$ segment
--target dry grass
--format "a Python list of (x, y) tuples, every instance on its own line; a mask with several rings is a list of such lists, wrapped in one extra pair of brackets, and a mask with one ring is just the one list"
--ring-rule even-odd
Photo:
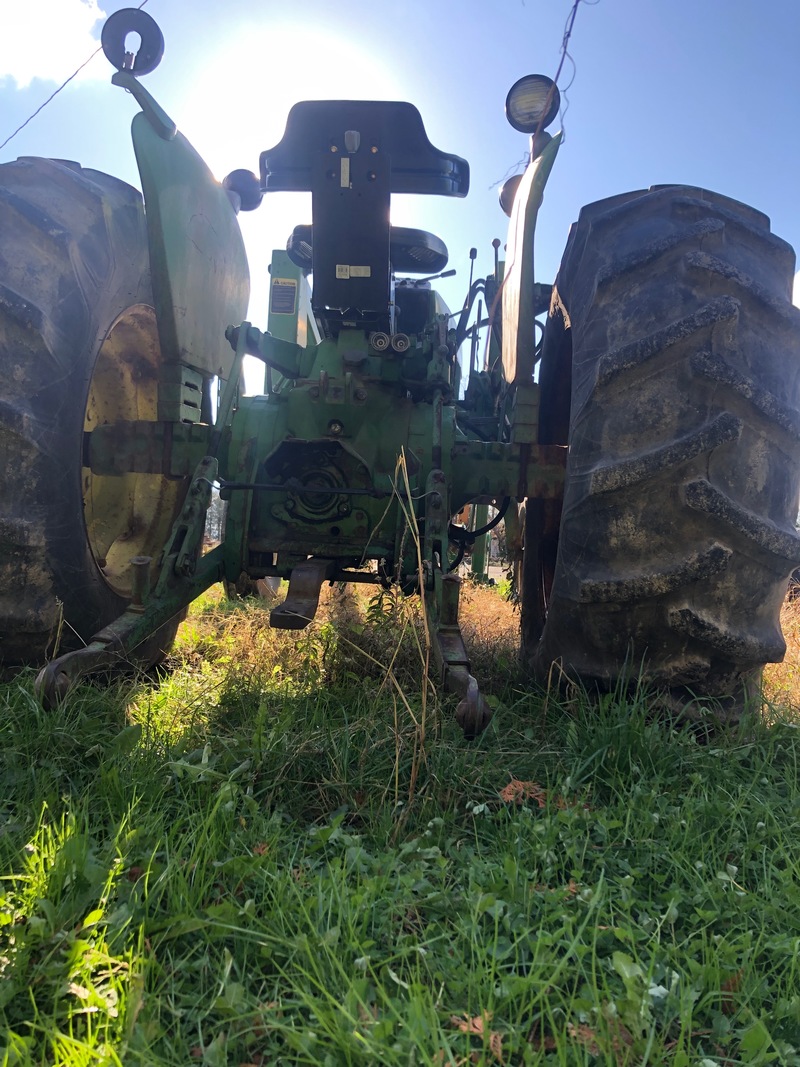
[(764, 688), (765, 696), (769, 702), (796, 713), (800, 708), (800, 599), (787, 599), (782, 607), (781, 624), (787, 648), (783, 663), (767, 665), (764, 676)]
[[(254, 684), (267, 673), (274, 680), (305, 677), (310, 670), (321, 684), (335, 684), (356, 676), (381, 682), (390, 666), (400, 686), (410, 693), (420, 692), (422, 622), (419, 599), (391, 591), (381, 594), (366, 586), (325, 586), (322, 591), (319, 610), (313, 623), (304, 631), (272, 630), (268, 624), (268, 611), (274, 601), (256, 598), (229, 605), (220, 589), (210, 592), (181, 628), (176, 653), (184, 667), (199, 668), (204, 660), (230, 666), (230, 674), (240, 681), (249, 677)], [(464, 580), (461, 601), (462, 629), (474, 672), (487, 693), (498, 692), (516, 682), (525, 682), (517, 662), (520, 611), (495, 590)], [(794, 712), (800, 709), (800, 600), (786, 600), (780, 620), (788, 649), (783, 663), (767, 665), (764, 676), (764, 694), (769, 705)]]
[[(205, 595), (180, 629), (176, 651), (183, 662), (199, 664), (207, 657), (217, 662), (228, 656), (238, 669), (294, 674), (299, 662), (307, 662), (310, 642), (318, 646), (325, 675), (331, 680), (345, 669), (356, 670), (369, 676), (382, 677), (391, 662), (398, 677), (419, 680), (422, 621), (419, 597), (405, 597), (396, 590), (381, 592), (370, 586), (323, 586), (317, 616), (311, 625), (301, 632), (270, 629), (267, 614), (276, 600), (254, 598), (228, 602), (219, 586)], [(483, 587), (464, 581), (461, 603), (461, 619), (465, 642), (477, 669), (506, 667), (515, 660), (518, 642), (519, 610), (490, 587)]]

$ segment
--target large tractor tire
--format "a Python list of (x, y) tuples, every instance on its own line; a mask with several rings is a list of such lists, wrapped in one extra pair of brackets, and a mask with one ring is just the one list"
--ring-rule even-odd
[[(0, 422), (0, 659), (5, 665), (38, 664), (55, 652), (77, 647), (125, 610), (131, 594), (129, 561), (134, 556), (158, 556), (186, 491), (186, 482), (157, 474), (100, 477), (83, 465), (84, 433), (98, 424), (125, 419), (156, 419), (160, 355), (150, 283), (146, 230), (141, 195), (125, 183), (73, 163), (23, 157), (0, 167)], [(137, 651), (137, 663), (154, 663), (170, 645), (174, 624)]]
[[(800, 312), (790, 303), (795, 259), (792, 248), (770, 233), (768, 218), (745, 205), (703, 190), (671, 186), (617, 197), (585, 208), (571, 234), (558, 278), (545, 337), (542, 378), (552, 395), (544, 432), (569, 444), (567, 476), (545, 626), (537, 646), (526, 646), (539, 676), (549, 675), (555, 662), (567, 676), (606, 690), (641, 674), (664, 694), (666, 706), (689, 715), (694, 701), (711, 697), (721, 717), (735, 719), (758, 691), (763, 664), (782, 660), (786, 648), (778, 620), (789, 575), (800, 560), (800, 539), (795, 532), (800, 484)], [(560, 400), (556, 383), (571, 374), (571, 401)]]

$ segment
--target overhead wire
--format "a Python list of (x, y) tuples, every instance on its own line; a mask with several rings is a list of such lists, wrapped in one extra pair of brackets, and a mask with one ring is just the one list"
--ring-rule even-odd
[[(102, 45), (99, 45), (83, 63), (56, 89), (51, 94), (35, 111), (0, 144), (0, 151), (38, 115), (90, 62), (102, 49)], [(138, 9), (143, 8), (148, 2), (148, 0), (144, 0), (138, 5)]]

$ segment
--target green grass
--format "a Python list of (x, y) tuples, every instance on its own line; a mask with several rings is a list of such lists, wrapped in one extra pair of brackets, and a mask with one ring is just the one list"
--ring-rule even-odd
[[(244, 621), (206, 604), (185, 627), (171, 676), (102, 689), (85, 686), (64, 708), (45, 714), (32, 697), (32, 675), (0, 687), (0, 1064), (139, 1065), (408, 1064), (800, 1064), (800, 729), (779, 715), (712, 742), (648, 721), (644, 695), (594, 706), (525, 692), (499, 649), (494, 680), (495, 721), (483, 738), (468, 746), (452, 723), (453, 704), (427, 700), (426, 738), (420, 739), (422, 701), (413, 640), (395, 663), (409, 707), (358, 647), (365, 634), (356, 609), (333, 606), (330, 622), (298, 638), (264, 632), (252, 608)], [(398, 627), (391, 603), (374, 623), (368, 655), (383, 660)]]

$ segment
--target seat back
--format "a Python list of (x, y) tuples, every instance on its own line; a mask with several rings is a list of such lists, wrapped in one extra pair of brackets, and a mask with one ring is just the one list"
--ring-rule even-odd
[(281, 143), (260, 154), (261, 184), (263, 191), (310, 191), (312, 195), (312, 260), (313, 282), (312, 309), (327, 333), (335, 335), (342, 326), (391, 332), (391, 246), (390, 201), (392, 192), (465, 197), (469, 187), (469, 166), (462, 158), (439, 151), (429, 142), (418, 110), (409, 103), (361, 101), (306, 101), (293, 105)]

